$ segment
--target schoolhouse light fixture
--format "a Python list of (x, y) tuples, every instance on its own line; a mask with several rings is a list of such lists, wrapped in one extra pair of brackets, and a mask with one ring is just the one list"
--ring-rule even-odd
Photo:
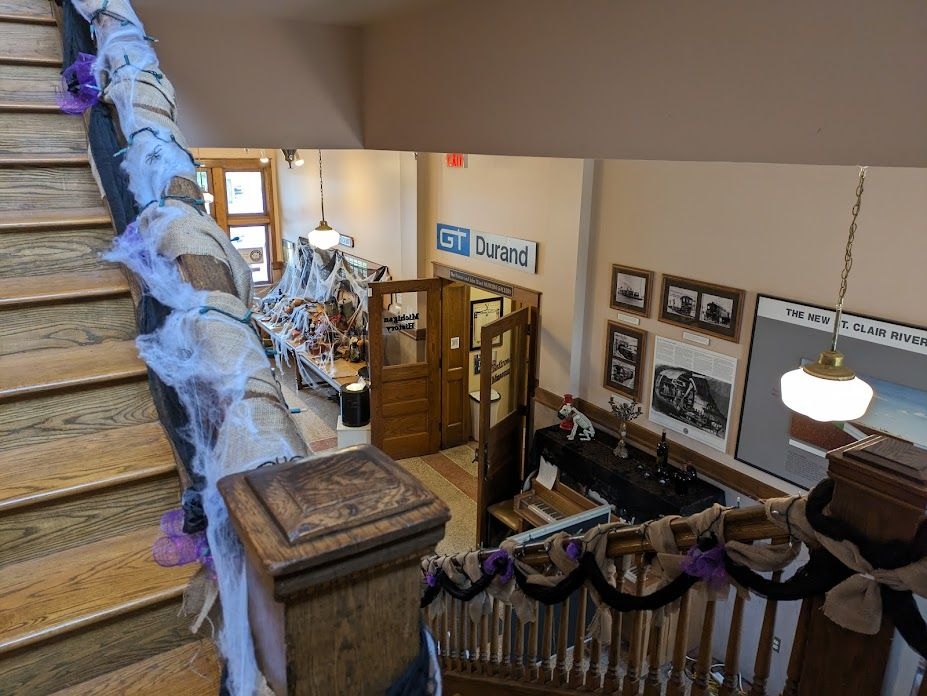
[(790, 409), (819, 421), (845, 421), (859, 418), (866, 412), (873, 395), (873, 389), (844, 364), (844, 355), (836, 349), (848, 276), (852, 266), (852, 249), (867, 171), (867, 167), (860, 167), (855, 204), (852, 209), (848, 238), (845, 251), (845, 264), (841, 277), (830, 348), (821, 352), (817, 361), (783, 374), (780, 381), (782, 402)]
[(291, 170), (294, 166), (299, 167), (303, 166), (304, 162), (303, 158), (299, 156), (299, 151), (295, 149), (281, 148), (284, 158)]
[(307, 235), (308, 240), (311, 245), (322, 250), (329, 249), (337, 245), (340, 239), (340, 235), (337, 231), (330, 227), (325, 219), (324, 204), (324, 191), (322, 165), (322, 153), (319, 149), (319, 167), (320, 189), (321, 219), (318, 226)]

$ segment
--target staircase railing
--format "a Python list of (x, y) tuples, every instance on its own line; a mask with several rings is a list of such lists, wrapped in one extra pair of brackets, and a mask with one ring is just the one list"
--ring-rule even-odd
[[(599, 527), (578, 538), (561, 534), (540, 542), (424, 559), (423, 616), (436, 639), (447, 694), (507, 693), (514, 694), (591, 692), (624, 696), (732, 694), (767, 695), (774, 642), (792, 646), (782, 695), (881, 694), (893, 624), (916, 650), (927, 651), (927, 628), (912, 629), (911, 613), (917, 613), (910, 590), (924, 594), (927, 587), (897, 582), (927, 554), (923, 531), (927, 454), (909, 456), (910, 464), (886, 468), (855, 456), (891, 439), (878, 436), (830, 453), (830, 477), (807, 496), (773, 499), (751, 509), (713, 509), (695, 516), (628, 527)], [(783, 600), (800, 600), (796, 629), (791, 636), (775, 623)], [(745, 607), (752, 591), (768, 596), (762, 609), (750, 611), (756, 624), (744, 632)], [(811, 557), (787, 583), (780, 584), (784, 571), (794, 571), (803, 541)], [(883, 595), (881, 616), (870, 617), (872, 592)], [(907, 567), (889, 579), (881, 568)], [(745, 645), (747, 635), (755, 636), (755, 644)]]

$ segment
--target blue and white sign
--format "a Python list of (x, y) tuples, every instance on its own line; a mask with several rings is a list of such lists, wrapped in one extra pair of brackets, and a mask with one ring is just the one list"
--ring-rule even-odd
[(536, 273), (537, 263), (537, 242), (486, 233), (466, 228), (437, 223), (437, 249), (473, 258), (479, 258), (490, 262), (512, 267), (527, 273)]

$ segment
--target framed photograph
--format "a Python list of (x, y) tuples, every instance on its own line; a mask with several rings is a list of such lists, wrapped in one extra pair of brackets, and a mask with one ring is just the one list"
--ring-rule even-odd
[(646, 333), (619, 323), (608, 321), (604, 386), (626, 397), (640, 401), (641, 387), (641, 369), (643, 357), (646, 351)]
[(612, 265), (610, 305), (613, 309), (646, 317), (650, 316), (651, 295), (654, 278), (654, 272), (636, 268), (618, 265)]
[(659, 320), (739, 343), (742, 310), (745, 294), (743, 290), (701, 282), (685, 278), (663, 275)]
[[(470, 308), (471, 317), (470, 324), (470, 351), (481, 349), (481, 328), (503, 316), (503, 298), (497, 297), (470, 301)], [(493, 341), (493, 346), (501, 346), (503, 337), (499, 336)]]

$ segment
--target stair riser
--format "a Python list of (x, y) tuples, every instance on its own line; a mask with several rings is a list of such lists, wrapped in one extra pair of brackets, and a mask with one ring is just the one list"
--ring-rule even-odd
[(0, 156), (13, 154), (22, 155), (26, 154), (35, 156), (61, 153), (76, 154), (87, 154), (87, 142), (82, 118), (64, 114), (36, 113), (0, 113)]
[(41, 210), (67, 208), (94, 207), (100, 205), (101, 195), (88, 167), (18, 167), (0, 169), (0, 211), (25, 210)]
[(42, 67), (10, 66), (0, 65), (0, 104), (9, 104), (22, 105), (26, 104), (56, 106), (55, 93), (60, 84), (59, 70), (52, 67)]
[(74, 437), (116, 428), (150, 422), (157, 419), (157, 413), (149, 393), (147, 379), (139, 380), (82, 391), (43, 395), (27, 400), (0, 403), (0, 452), (68, 437)]
[(108, 298), (96, 301), (67, 302), (18, 308), (0, 309), (0, 355), (4, 355), (48, 348), (61, 348), (102, 343), (108, 341), (133, 339), (136, 334), (135, 314), (131, 299), (127, 296)]
[[(163, 512), (179, 506), (180, 493), (176, 473), (171, 472), (165, 475), (48, 504), (12, 510), (0, 517), (0, 555), (6, 563), (16, 563), (129, 532), (156, 524)], [(15, 466), (15, 461), (5, 464)]]
[(0, 657), (0, 693), (46, 696), (64, 687), (85, 681), (158, 653), (170, 650), (193, 640), (195, 636), (189, 630), (190, 618), (177, 616), (181, 603), (179, 599), (96, 626)]
[(0, 256), (0, 279), (27, 276), (48, 275), (78, 271), (88, 271), (108, 267), (100, 261), (100, 254), (105, 253), (112, 245), (113, 233), (111, 229), (96, 229), (6, 233), (1, 237), (3, 252)]
[(9, 59), (29, 61), (61, 61), (61, 51), (57, 26), (37, 25), (7, 22), (0, 22), (0, 56)]
[(49, 1), (41, 0), (0, 0), (0, 14), (14, 16), (25, 19), (30, 18), (45, 20), (52, 17)]

